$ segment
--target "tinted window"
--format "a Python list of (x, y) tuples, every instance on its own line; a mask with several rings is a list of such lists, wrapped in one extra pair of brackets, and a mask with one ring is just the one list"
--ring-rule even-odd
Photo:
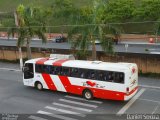
[(87, 74), (87, 70), (85, 69), (79, 69), (79, 78), (86, 78)]
[(119, 83), (124, 83), (124, 73), (120, 72), (115, 72), (115, 77), (114, 82)]
[[(37, 64), (35, 67), (35, 71), (38, 73), (45, 73), (55, 75), (59, 75), (71, 77), (74, 77), (86, 79), (90, 79), (103, 81), (119, 83), (124, 83), (124, 73), (120, 72), (107, 71), (99, 70), (86, 69), (78, 68), (61, 67), (59, 66), (43, 65)], [(33, 64), (27, 64), (25, 65), (32, 74), (33, 72)], [(34, 76), (30, 74), (30, 77), (32, 77)], [(26, 73), (27, 76), (30, 73)]]
[(43, 65), (40, 65), (36, 64), (35, 67), (35, 71), (38, 73), (43, 73), (44, 69), (43, 71)]
[(114, 72), (110, 72), (109, 70), (107, 80), (110, 82), (114, 82), (114, 78), (115, 76)]
[(55, 75), (61, 75), (62, 73), (62, 67), (56, 67), (58, 66), (54, 67), (54, 71)]
[(50, 74), (51, 74), (55, 75), (55, 68), (56, 67), (52, 66), (50, 68)]
[(97, 79), (103, 81), (108, 81), (109, 80), (108, 76), (108, 72), (106, 71), (98, 71), (97, 74)]
[(94, 70), (87, 70), (85, 78), (88, 79), (96, 79), (96, 71)]
[(43, 73), (45, 73), (50, 74), (51, 68), (52, 67), (48, 65), (44, 65), (43, 68)]
[(71, 68), (70, 72), (70, 76), (73, 77), (79, 77), (79, 69), (77, 68)]
[(24, 72), (24, 79), (29, 79), (34, 77), (33, 68), (33, 64), (31, 63), (27, 63), (25, 64), (25, 68), (26, 70)]
[(64, 67), (63, 66), (61, 75), (68, 76), (70, 76), (70, 68), (66, 67)]

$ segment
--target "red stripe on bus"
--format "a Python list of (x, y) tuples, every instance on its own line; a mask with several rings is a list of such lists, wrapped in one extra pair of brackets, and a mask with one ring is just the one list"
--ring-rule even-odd
[(43, 78), (47, 85), (50, 90), (57, 90), (55, 85), (52, 80), (49, 74), (42, 73)]
[[(52, 90), (56, 90), (55, 84), (53, 82), (49, 74), (42, 73), (42, 76), (44, 80), (48, 87), (48, 89)], [(39, 60), (35, 63), (38, 64), (44, 64), (44, 62), (45, 62), (49, 59), (47, 58), (43, 58)]]
[(61, 81), (63, 85), (66, 90), (66, 92), (72, 93), (75, 94), (81, 95), (83, 90), (84, 90), (85, 87), (81, 86), (72, 85), (69, 80), (67, 76), (59, 76), (59, 78)]
[(124, 97), (125, 93), (116, 91), (106, 90), (101, 89), (97, 88), (88, 87), (84, 86), (72, 85), (69, 80), (68, 77), (64, 76), (59, 76), (60, 79), (62, 83), (66, 90), (66, 92), (75, 94), (82, 95), (84, 89), (88, 89), (91, 90), (94, 96), (94, 97), (99, 98), (105, 99), (120, 100), (124, 100)]
[(67, 59), (63, 59), (65, 60), (59, 60), (53, 63), (54, 66), (62, 66), (63, 63), (69, 60)]
[(107, 90), (99, 89), (95, 88), (91, 88), (92, 92), (94, 96), (94, 97), (99, 98), (105, 99), (118, 100), (124, 100), (124, 97), (125, 93), (117, 91)]
[(37, 61), (36, 60), (36, 64), (44, 64), (44, 62), (45, 62), (49, 59), (47, 58), (43, 58), (41, 59)]

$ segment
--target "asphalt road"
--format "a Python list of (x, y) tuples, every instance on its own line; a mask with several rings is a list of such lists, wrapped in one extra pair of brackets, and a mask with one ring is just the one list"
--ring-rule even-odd
[[(140, 44), (128, 42), (124, 42), (118, 45), (114, 45), (114, 48), (115, 52), (122, 52), (137, 53), (142, 53), (153, 54), (154, 52), (158, 52), (159, 55), (160, 53), (160, 44)], [(63, 43), (57, 43), (50, 41), (48, 43), (44, 44), (41, 43), (41, 41), (35, 40), (31, 42), (31, 47), (35, 47), (48, 48), (65, 49), (70, 49), (71, 47), (72, 46), (68, 43), (67, 42)], [(0, 39), (0, 46), (16, 46), (16, 40), (14, 40)], [(97, 51), (102, 51), (101, 47), (100, 45), (96, 45)], [(125, 44), (129, 44), (128, 45), (127, 49), (125, 48)], [(147, 52), (144, 50), (146, 49), (150, 50)], [(91, 46), (90, 49), (91, 51)]]
[[(160, 80), (151, 78), (139, 78), (139, 82), (140, 86), (136, 98), (132, 99), (128, 102), (124, 102), (108, 100), (95, 99), (91, 101), (87, 101), (79, 96), (72, 95), (65, 93), (50, 91), (46, 90), (42, 91), (39, 91), (33, 88), (23, 86), (22, 79), (22, 72), (18, 71), (18, 64), (8, 64), (0, 62), (0, 113), (5, 113), (0, 117), (4, 118), (8, 115), (4, 115), (7, 113), (15, 115), (18, 115), (19, 119), (28, 120), (40, 120), (38, 119), (45, 120), (58, 120), (62, 119), (71, 120), (91, 120), (95, 120), (128, 119), (128, 115), (133, 114), (141, 114), (139, 113), (146, 114), (160, 114)], [(119, 117), (117, 114), (122, 113), (123, 115)]]

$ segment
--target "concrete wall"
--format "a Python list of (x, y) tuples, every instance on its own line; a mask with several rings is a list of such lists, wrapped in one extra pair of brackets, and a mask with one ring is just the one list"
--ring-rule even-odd
[[(138, 65), (139, 71), (143, 72), (144, 73), (149, 73), (147, 72), (156, 73), (160, 73), (160, 55), (139, 54), (123, 53), (117, 53), (117, 54), (113, 56), (105, 55), (104, 53), (100, 52), (99, 52), (97, 56), (98, 59), (102, 61), (111, 62), (127, 62), (136, 63)], [(18, 49), (16, 47), (10, 48), (12, 47), (0, 47), (0, 60), (15, 60), (19, 58), (18, 53)], [(54, 52), (55, 53), (67, 54), (71, 52), (68, 50), (55, 50), (51, 49), (45, 50), (34, 48), (34, 50), (32, 52), (32, 58), (47, 57), (49, 57), (50, 53)], [(26, 52), (23, 52), (23, 58), (26, 58)], [(25, 51), (24, 48), (23, 51)], [(89, 57), (88, 59), (90, 59)]]

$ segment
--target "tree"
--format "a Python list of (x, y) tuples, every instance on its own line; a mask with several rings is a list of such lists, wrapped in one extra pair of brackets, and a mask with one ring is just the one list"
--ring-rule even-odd
[(48, 11), (43, 11), (42, 9), (38, 8), (24, 7), (23, 5), (19, 5), (16, 10), (17, 21), (18, 27), (17, 26), (13, 26), (13, 27), (9, 29), (9, 34), (13, 33), (12, 34), (13, 37), (15, 33), (18, 34), (17, 46), (20, 47), (26, 44), (27, 50), (27, 55), (28, 59), (31, 59), (31, 51), (30, 44), (31, 40), (34, 36), (38, 36), (41, 40), (42, 38), (42, 43), (46, 43), (47, 39), (45, 35), (46, 29), (46, 18), (48, 15)]
[(61, 29), (60, 27), (61, 30), (62, 36), (64, 31), (64, 26), (62, 25), (66, 25), (69, 21), (72, 14), (70, 14), (74, 11), (76, 11), (76, 9), (73, 4), (73, 0), (55, 0), (52, 6), (51, 7), (53, 11), (53, 21), (59, 25), (61, 25)]
[(144, 21), (154, 21), (159, 20), (159, 15), (160, 11), (159, 7), (160, 9), (160, 1), (158, 0), (142, 0), (140, 1), (139, 1), (137, 6), (136, 7), (136, 8), (133, 13), (134, 17), (135, 20)]
[(136, 7), (135, 4), (136, 3), (135, 0), (108, 0), (108, 2), (107, 2), (105, 7), (104, 10), (103, 16), (106, 21), (109, 22), (126, 22), (130, 21), (134, 18), (133, 13)]
[(112, 36), (119, 35), (119, 33), (116, 28), (108, 24), (104, 24), (105, 21), (102, 19), (101, 18), (103, 12), (105, 6), (104, 1), (100, 0), (95, 0), (93, 6), (81, 8), (78, 12), (78, 14), (76, 14), (74, 20), (76, 21), (73, 23), (77, 24), (73, 28), (69, 33), (69, 37), (73, 49), (79, 49), (81, 50), (77, 53), (80, 54), (80, 52), (83, 56), (88, 54), (88, 52), (90, 44), (91, 44), (92, 48), (92, 60), (96, 60), (96, 47), (95, 42), (97, 39), (100, 40), (102, 48), (106, 53), (113, 53), (113, 45), (111, 34), (112, 35), (114, 35)]

